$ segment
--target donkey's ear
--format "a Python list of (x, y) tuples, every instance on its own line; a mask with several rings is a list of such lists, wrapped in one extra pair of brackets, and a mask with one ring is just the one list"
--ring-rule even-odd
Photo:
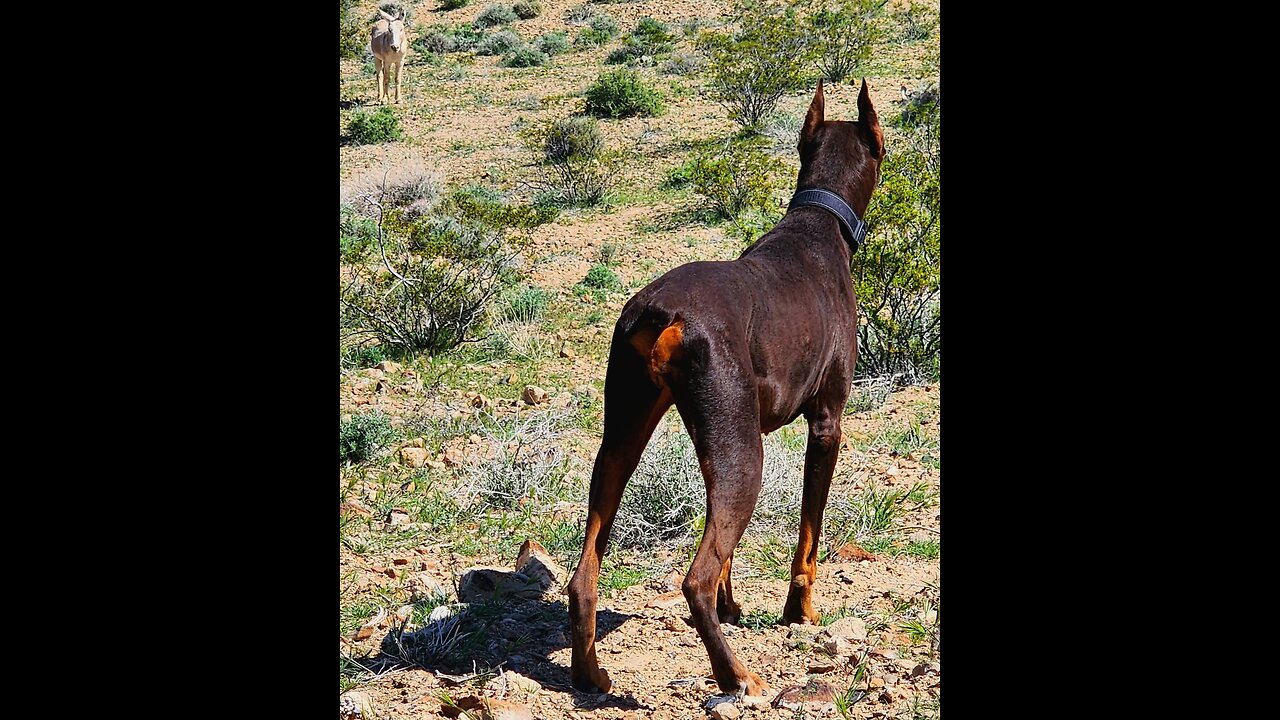
[(823, 81), (820, 79), (813, 99), (805, 117), (804, 123), (801, 130), (800, 137), (802, 142), (812, 139), (818, 127), (824, 120), (824, 102)]
[(387, 21), (390, 22), (394, 21), (394, 18), (386, 12), (379, 8), (378, 7), (378, 12), (381, 17)]
[(881, 161), (885, 158), (886, 151), (882, 129), (876, 112), (869, 96), (869, 87), (864, 77), (862, 83), (857, 103), (859, 111), (858, 124), (873, 156)]

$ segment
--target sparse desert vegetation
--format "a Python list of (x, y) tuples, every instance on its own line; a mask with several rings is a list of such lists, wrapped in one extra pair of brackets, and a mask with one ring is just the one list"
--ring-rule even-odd
[[(407, 1), (411, 42), (401, 104), (380, 106), (367, 42), (377, 3), (345, 0), (340, 5), (340, 462), (340, 688), (347, 718), (366, 700), (377, 718), (437, 717), (452, 704), (464, 718), (487, 712), (467, 702), (508, 703), (541, 718), (703, 718), (717, 690), (679, 588), (705, 524), (705, 491), (693, 447), (674, 408), (663, 418), (627, 488), (599, 579), (598, 650), (615, 683), (610, 695), (578, 694), (569, 687), (568, 599), (560, 592), (579, 558), (592, 470), (604, 423), (604, 380), (613, 325), (625, 301), (649, 282), (686, 261), (734, 259), (782, 216), (796, 180), (798, 133), (818, 79), (825, 78), (827, 119), (856, 120), (858, 81), (866, 76), (890, 148), (866, 218), (871, 231), (849, 268), (859, 297), (859, 365), (842, 421), (841, 449), (823, 523), (815, 599), (822, 625), (780, 627), (797, 532), (808, 426), (803, 417), (765, 437), (764, 484), (755, 514), (733, 559), (733, 586), (744, 615), (726, 634), (735, 652), (778, 693), (789, 688), (830, 686), (835, 717), (939, 718), (940, 626), (940, 97), (937, 62), (941, 31), (937, 0), (809, 0), (801, 2), (520, 0), (510, 4), (453, 0)], [(490, 568), (503, 583), (512, 579), (526, 538), (540, 544), (554, 582), (480, 591), (462, 581), (469, 568)], [(789, 709), (737, 702), (741, 718), (822, 717), (815, 705)]]

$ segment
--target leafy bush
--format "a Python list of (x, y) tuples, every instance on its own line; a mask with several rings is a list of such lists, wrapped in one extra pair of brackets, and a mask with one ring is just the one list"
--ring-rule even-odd
[(617, 291), (622, 289), (621, 281), (618, 277), (607, 265), (598, 264), (591, 267), (581, 283), (588, 288)]
[(553, 162), (562, 162), (574, 156), (581, 156), (589, 159), (598, 157), (604, 148), (604, 138), (600, 131), (598, 122), (594, 118), (579, 116), (557, 120), (552, 123), (547, 132), (543, 144), (546, 160)]
[(590, 117), (574, 117), (557, 120), (541, 126), (531, 126), (523, 134), (527, 147), (536, 154), (544, 173), (543, 177), (531, 182), (545, 201), (554, 204), (574, 206), (592, 206), (602, 201), (616, 181), (618, 165), (622, 157), (620, 153), (606, 151), (603, 137), (596, 120)]
[(770, 0), (764, 0), (755, 4), (738, 3), (733, 16), (740, 28), (737, 32), (705, 33), (700, 36), (698, 45), (708, 59), (709, 79), (713, 97), (729, 111), (729, 118), (745, 127), (754, 128), (762, 118), (774, 110), (784, 94), (804, 88), (806, 84), (805, 69), (813, 59), (813, 50), (795, 9)]
[(643, 64), (652, 64), (653, 60), (652, 55), (639, 43), (628, 35), (619, 47), (612, 50), (606, 58), (605, 63), (611, 65), (626, 64), (630, 65)]
[[(469, 187), (453, 191), (432, 216), (409, 219), (401, 209), (379, 208), (382, 251), (364, 263), (356, 263), (345, 269), (341, 297), (343, 333), (349, 337), (372, 337), (391, 350), (412, 354), (447, 350), (469, 339), (483, 319), (489, 303), (512, 278), (516, 250), (503, 233), (506, 228), (528, 228), (555, 218), (556, 210), (509, 205), (489, 189)], [(366, 200), (374, 206), (376, 198)]]
[(586, 112), (597, 117), (619, 118), (635, 116), (661, 116), (665, 110), (665, 103), (660, 92), (644, 83), (638, 73), (632, 70), (620, 70), (602, 73), (586, 92)]
[(343, 205), (340, 212), (340, 253), (343, 260), (347, 262), (355, 262), (362, 258), (377, 241), (377, 224), (373, 220), (362, 216), (351, 207)]
[(615, 37), (620, 30), (615, 19), (611, 15), (600, 13), (591, 16), (588, 24), (591, 29), (603, 32), (607, 34), (609, 38)]
[(351, 346), (344, 351), (341, 363), (344, 367), (361, 368), (367, 368), (372, 367), (387, 359), (383, 348), (379, 345), (368, 345)]
[(567, 35), (564, 31), (554, 31), (541, 36), (535, 43), (536, 48), (547, 55), (552, 56), (563, 53), (569, 50), (570, 46)]
[(457, 51), (459, 47), (459, 41), (448, 31), (448, 27), (436, 25), (415, 33), (416, 37), (411, 42), (411, 46), (419, 53), (426, 55), (439, 55)]
[(509, 67), (525, 67), (544, 66), (549, 60), (549, 56), (538, 50), (528, 46), (520, 46), (515, 49), (505, 56), (502, 62), (503, 65)]
[(394, 112), (389, 106), (382, 105), (374, 112), (370, 113), (361, 108), (353, 112), (347, 127), (347, 134), (351, 142), (357, 145), (375, 144), (400, 140), (403, 136), (399, 121)]
[(939, 23), (937, 11), (929, 5), (912, 0), (907, 8), (899, 7), (894, 10), (891, 17), (896, 28), (893, 39), (899, 42), (911, 42), (928, 39), (937, 28)]
[(472, 0), (441, 0), (440, 8), (444, 10), (453, 10), (462, 8), (469, 4)]
[(869, 226), (866, 241), (853, 258), (852, 272), (859, 304), (859, 345), (857, 373), (865, 377), (897, 374), (912, 379), (936, 377), (939, 369), (940, 339), (940, 146), (939, 141), (940, 111), (936, 102), (915, 109), (910, 122), (898, 117), (894, 124), (907, 128), (881, 167), (881, 183), (873, 194), (865, 216)]
[(368, 36), (368, 29), (363, 17), (356, 9), (359, 0), (340, 0), (340, 58), (359, 58), (367, 46)]
[(885, 38), (884, 19), (884, 10), (887, 0), (820, 0), (820, 6), (808, 19), (810, 37), (819, 56), (818, 63), (826, 78), (833, 82), (840, 82), (853, 75), (871, 56), (876, 45)]
[(521, 19), (531, 19), (541, 14), (542, 8), (538, 0), (517, 0), (512, 7), (515, 14)]
[(723, 148), (695, 155), (689, 173), (690, 180), (696, 192), (706, 198), (721, 217), (731, 220), (750, 208), (765, 213), (777, 213), (778, 202), (776, 195), (781, 186), (778, 176), (786, 172), (786, 164), (751, 144), (732, 144)]
[(383, 412), (375, 411), (353, 415), (350, 419), (340, 424), (340, 462), (362, 462), (371, 458), (374, 453), (392, 439), (393, 433), (389, 419)]
[(506, 298), (501, 311), (501, 317), (507, 321), (530, 323), (535, 322), (545, 311), (551, 298), (551, 293), (542, 288), (535, 286), (523, 285), (516, 291), (512, 293)]
[(609, 14), (595, 14), (589, 16), (589, 27), (579, 32), (575, 40), (575, 46), (581, 48), (598, 47), (606, 43), (618, 34), (619, 29), (615, 20)]
[(658, 55), (671, 51), (675, 38), (671, 33), (669, 26), (650, 17), (646, 17), (640, 20), (630, 35), (625, 39), (620, 47), (611, 52), (606, 61), (607, 64), (633, 64), (645, 57), (651, 59)]
[(478, 44), (486, 39), (486, 31), (469, 23), (463, 23), (454, 26), (446, 31), (453, 42), (455, 51), (465, 51), (472, 50)]
[(513, 30), (503, 30), (494, 33), (477, 44), (474, 51), (477, 55), (503, 55), (523, 45), (523, 39)]
[(670, 26), (651, 17), (645, 17), (640, 20), (631, 35), (643, 44), (653, 47), (669, 47), (674, 42), (675, 38), (671, 31)]
[(706, 59), (695, 53), (680, 53), (672, 56), (663, 66), (661, 71), (665, 74), (680, 75), (689, 75), (699, 73), (706, 66)]
[(582, 48), (592, 48), (601, 46), (607, 43), (613, 37), (609, 33), (591, 28), (587, 28), (580, 31), (576, 37), (574, 43), (575, 47)]
[(494, 3), (485, 7), (479, 15), (475, 18), (474, 24), (479, 27), (491, 27), (501, 25), (506, 25), (515, 22), (518, 18), (512, 6)]

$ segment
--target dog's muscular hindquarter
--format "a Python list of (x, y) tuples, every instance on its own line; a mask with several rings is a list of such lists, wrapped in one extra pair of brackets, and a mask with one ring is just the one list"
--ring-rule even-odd
[[(569, 586), (573, 685), (582, 689), (610, 689), (610, 676), (598, 665), (595, 649), (596, 587), (600, 563), (623, 490), (660, 418), (674, 403), (692, 439), (708, 489), (705, 532), (682, 588), (721, 690), (761, 695), (765, 683), (735, 658), (720, 629), (720, 622), (738, 622), (741, 612), (732, 595), (731, 573), (733, 553), (753, 512), (760, 489), (763, 454), (761, 436), (805, 415), (809, 425), (799, 539), (782, 622), (820, 621), (812, 601), (821, 520), (841, 439), (840, 416), (850, 391), (856, 357), (856, 304), (849, 270), (852, 251), (835, 216), (817, 207), (796, 207), (734, 262), (695, 262), (674, 269), (644, 288), (626, 304), (614, 330), (606, 375), (604, 435), (593, 473), (582, 556)], [(835, 193), (860, 216), (864, 213), (884, 156), (883, 136), (864, 81), (858, 98), (858, 122), (824, 121), (824, 92), (820, 83), (800, 134), (801, 167), (796, 189), (821, 188)]]

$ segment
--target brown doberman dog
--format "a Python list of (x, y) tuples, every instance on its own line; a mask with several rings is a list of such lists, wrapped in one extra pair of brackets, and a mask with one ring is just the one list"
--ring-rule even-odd
[(782, 622), (820, 622), (812, 600), (821, 523), (841, 439), (840, 418), (851, 389), (857, 350), (857, 311), (850, 271), (852, 254), (866, 229), (861, 220), (878, 180), (885, 149), (882, 131), (864, 78), (858, 99), (858, 121), (824, 121), (824, 93), (820, 81), (798, 138), (800, 164), (796, 198), (780, 222), (733, 261), (689, 263), (666, 273), (628, 300), (614, 329), (606, 375), (603, 440), (593, 470), (582, 557), (569, 584), (573, 685), (579, 689), (609, 691), (612, 680), (598, 665), (595, 642), (598, 573), (623, 490), (659, 420), (674, 402), (693, 443), (707, 487), (705, 531), (682, 588), (721, 690), (761, 696), (766, 685), (735, 658), (720, 629), (720, 622), (738, 622), (742, 610), (732, 597), (731, 570), (734, 551), (753, 513), (762, 484), (763, 436), (803, 415), (809, 423), (799, 536)]

